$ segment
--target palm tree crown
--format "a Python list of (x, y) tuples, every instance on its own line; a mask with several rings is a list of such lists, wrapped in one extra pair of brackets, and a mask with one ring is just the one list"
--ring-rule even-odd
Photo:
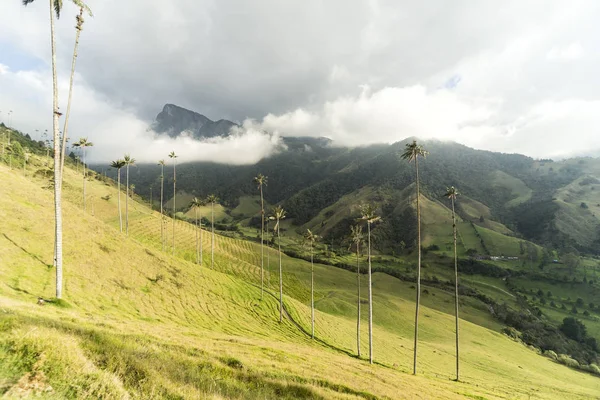
[(361, 207), (361, 219), (371, 224), (378, 222), (382, 220), (381, 217), (376, 215), (376, 211), (374, 207), (370, 204), (366, 204), (362, 206)]
[(118, 170), (122, 168), (126, 165), (124, 160), (120, 159), (111, 162), (111, 167), (116, 169)]
[(273, 229), (276, 231), (280, 228), (279, 227), (280, 220), (285, 219), (287, 212), (279, 205), (272, 209), (272, 214), (269, 219), (274, 221), (275, 219), (276, 223)]
[(457, 196), (460, 195), (460, 194), (457, 189), (453, 186), (450, 187), (446, 189), (445, 197), (450, 198), (448, 199), (456, 200)]
[(78, 147), (82, 148), (95, 146), (94, 145), (94, 144), (86, 138), (80, 138), (79, 141), (74, 143), (73, 146), (74, 147)]
[(213, 194), (209, 194), (206, 199), (206, 203), (214, 204), (218, 203), (219, 200), (217, 196)]
[(262, 186), (266, 186), (267, 184), (267, 180), (268, 178), (260, 173), (255, 177), (253, 178), (254, 182), (259, 188)]
[(405, 145), (405, 149), (401, 156), (402, 158), (411, 162), (416, 160), (420, 156), (424, 158), (430, 153), (425, 150), (422, 145), (418, 145), (416, 140), (413, 140), (413, 142)]
[[(76, 6), (84, 10), (91, 16), (93, 15), (90, 8), (85, 3), (80, 0), (71, 0)], [(57, 18), (60, 18), (60, 14), (62, 10), (63, 4), (63, 0), (54, 0), (53, 4), (54, 6), (54, 10)], [(23, 5), (27, 6), (28, 5), (34, 2), (36, 0), (22, 0)]]
[(190, 203), (189, 207), (190, 206), (192, 208), (198, 208), (203, 206), (207, 203), (205, 201), (196, 197), (194, 197)]
[(129, 165), (134, 165), (136, 161), (136, 160), (129, 155), (130, 154), (125, 154), (123, 160), (126, 166)]

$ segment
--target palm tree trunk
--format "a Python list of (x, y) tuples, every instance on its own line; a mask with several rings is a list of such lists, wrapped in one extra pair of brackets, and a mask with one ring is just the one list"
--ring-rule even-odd
[(199, 264), (199, 241), (198, 222), (198, 209), (199, 208), (195, 207), (195, 211), (196, 227), (196, 248), (197, 264)]
[(279, 260), (279, 278), (280, 294), (279, 298), (280, 306), (280, 317), (279, 322), (281, 323), (282, 322), (283, 310), (283, 303), (282, 299), (283, 295), (282, 274), (282, 260), (281, 253), (280, 234), (279, 225), (278, 223), (277, 232), (278, 238)]
[(120, 171), (120, 167), (118, 170), (117, 168), (118, 180), (118, 204), (119, 214), (120, 232), (122, 233), (123, 228), (122, 217), (121, 205), (120, 194), (121, 194), (120, 185), (121, 176)]
[(86, 164), (85, 165), (86, 156), (86, 150), (84, 146), (83, 149), (83, 203), (84, 213), (86, 210), (86, 168), (85, 170)]
[(367, 222), (368, 230), (368, 285), (369, 307), (369, 360), (372, 365), (373, 361), (373, 350), (372, 327), (372, 312), (373, 308), (372, 299), (372, 280), (371, 257), (371, 250), (370, 231), (371, 233), (370, 226), (370, 222)]
[(54, 194), (55, 216), (55, 253), (56, 275), (56, 298), (61, 300), (62, 296), (63, 261), (62, 256), (62, 215), (61, 192), (60, 150), (59, 116), (58, 103), (58, 89), (57, 80), (56, 57), (54, 13), (54, 0), (49, 0), (50, 10), (51, 40), (52, 65), (53, 85), (53, 119), (54, 153)]
[[(271, 283), (270, 262), (270, 245), (267, 245), (267, 262), (268, 282), (268, 286), (271, 287)], [(266, 225), (266, 231), (269, 232), (269, 221), (267, 218)]]
[(129, 164), (127, 164), (126, 169), (126, 221), (125, 226), (126, 230), (126, 234), (128, 237), (128, 209), (129, 189)]
[(202, 234), (202, 214), (200, 214), (200, 223), (199, 227), (200, 233), (200, 266), (202, 266), (203, 262), (203, 244), (202, 239), (203, 241)]
[(263, 249), (264, 242), (263, 244), (264, 236), (264, 205), (263, 194), (262, 183), (260, 186), (261, 208), (261, 300), (263, 299), (264, 285), (264, 247)]
[(160, 212), (161, 216), (160, 220), (161, 232), (161, 238), (162, 250), (165, 251), (165, 240), (166, 242), (164, 231), (164, 221), (163, 206), (164, 184), (164, 165), (161, 165), (161, 182), (160, 203)]
[(452, 208), (453, 228), (454, 250), (454, 256), (455, 278), (455, 313), (456, 321), (455, 319), (456, 328), (455, 326), (456, 332), (456, 381), (460, 380), (459, 379), (459, 316), (458, 311), (459, 303), (458, 280), (457, 255), (457, 234), (455, 214), (454, 203), (454, 198), (452, 198)]
[[(76, 32), (75, 43), (72, 61), (72, 65), (70, 79), (70, 83), (68, 100), (63, 131), (63, 136), (62, 141), (60, 161), (61, 177), (62, 177), (64, 170), (64, 166), (66, 150), (66, 145), (68, 129), (68, 125), (70, 114), (70, 108), (71, 110), (74, 76), (76, 63), (79, 40), (81, 32), (81, 25), (79, 21), (76, 27)], [(78, 21), (82, 20), (84, 9), (80, 7), (80, 12)], [(85, 210), (85, 200), (84, 202), (84, 212)], [(61, 183), (62, 185), (62, 178)]]
[(214, 268), (214, 202), (212, 202), (211, 205), (211, 232), (212, 230), (211, 239), (211, 268)]
[(420, 206), (419, 199), (420, 195), (419, 186), (418, 161), (418, 157), (415, 158), (416, 176), (417, 210), (417, 232), (418, 238), (417, 242), (418, 246), (417, 284), (416, 293), (415, 325), (414, 344), (413, 374), (416, 375), (417, 369), (418, 338), (418, 325), (420, 302), (420, 294), (421, 290), (420, 288), (421, 266), (421, 240), (420, 217)]
[(313, 251), (313, 246), (311, 241), (311, 312), (312, 334), (312, 339), (314, 339), (315, 327), (315, 320), (314, 299), (314, 272)]
[(176, 160), (174, 157), (173, 160), (174, 176), (173, 185), (174, 189), (173, 200), (173, 243), (172, 254), (174, 257), (175, 253), (175, 235), (176, 205)]
[(360, 283), (359, 250), (359, 246), (357, 242), (356, 260), (357, 258), (357, 354), (359, 358), (361, 356), (360, 341), (360, 336), (361, 314), (360, 290)]

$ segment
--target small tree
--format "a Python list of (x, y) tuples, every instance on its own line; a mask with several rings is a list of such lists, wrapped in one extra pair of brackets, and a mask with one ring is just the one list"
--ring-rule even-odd
[(355, 246), (356, 254), (357, 285), (357, 355), (360, 359), (361, 353), (360, 342), (361, 316), (361, 305), (360, 282), (360, 246), (364, 239), (364, 236), (362, 230), (362, 226), (358, 225), (352, 225), (351, 228), (351, 235), (350, 239)]
[(371, 255), (371, 225), (377, 222), (381, 221), (381, 217), (377, 216), (372, 205), (369, 204), (361, 206), (361, 210), (362, 220), (366, 221), (368, 230), (367, 229), (368, 245), (368, 285), (369, 307), (369, 360), (372, 365), (373, 361), (373, 348), (372, 331), (373, 333), (372, 323), (373, 319), (372, 314), (373, 310), (372, 291), (372, 278)]
[(120, 188), (121, 174), (121, 170), (125, 165), (125, 161), (120, 159), (116, 160), (111, 163), (111, 167), (116, 169), (117, 171), (118, 193), (118, 207), (119, 221), (120, 231), (122, 234), (123, 228), (122, 218), (121, 205), (120, 196), (121, 192)]
[(211, 268), (214, 268), (214, 246), (215, 240), (214, 219), (214, 205), (218, 202), (218, 198), (213, 194), (212, 194), (207, 197), (207, 198), (206, 202), (211, 204), (211, 259)]
[(173, 161), (173, 191), (174, 189), (173, 198), (173, 242), (172, 255), (175, 255), (175, 233), (176, 211), (176, 160), (177, 156), (173, 150), (169, 155), (169, 156)]
[(453, 233), (454, 255), (455, 283), (455, 306), (456, 352), (456, 381), (459, 381), (459, 317), (458, 313), (459, 309), (459, 301), (458, 278), (457, 249), (457, 230), (456, 226), (455, 203), (459, 191), (453, 186), (449, 187), (447, 190), (445, 196), (451, 200), (452, 210), (452, 223)]
[(417, 366), (418, 342), (418, 325), (421, 289), (420, 287), (421, 269), (421, 245), (420, 212), (420, 189), (418, 161), (419, 157), (425, 158), (428, 153), (421, 145), (418, 145), (416, 140), (409, 144), (406, 144), (405, 149), (401, 157), (409, 162), (415, 161), (416, 202), (417, 214), (417, 252), (418, 256), (417, 271), (416, 305), (415, 314), (414, 354), (413, 374), (416, 375)]
[(161, 228), (161, 238), (162, 250), (165, 251), (165, 244), (166, 240), (164, 232), (164, 214), (163, 207), (164, 185), (164, 171), (165, 161), (163, 160), (159, 160), (158, 165), (162, 166), (161, 167), (161, 173), (160, 178), (161, 182), (160, 199), (160, 212), (161, 224), (160, 222)]
[(130, 154), (125, 154), (123, 160), (125, 164), (126, 170), (126, 222), (125, 226), (126, 230), (126, 234), (128, 237), (128, 201), (130, 196), (129, 193), (130, 188), (129, 183), (129, 169), (130, 165), (134, 165), (136, 160), (129, 155)]
[(267, 182), (267, 177), (259, 173), (254, 179), (254, 183), (257, 184), (258, 188), (260, 192), (261, 210), (261, 272), (261, 300), (263, 299), (264, 285), (264, 235), (265, 225), (264, 227), (265, 219), (264, 203), (263, 192), (263, 186), (266, 186)]
[(279, 284), (280, 294), (279, 298), (280, 306), (279, 308), (280, 314), (279, 322), (282, 323), (283, 309), (283, 286), (282, 263), (281, 247), (280, 230), (280, 221), (286, 217), (286, 211), (280, 206), (278, 206), (273, 209), (270, 219), (276, 221), (274, 228), (274, 231), (277, 232), (278, 243), (279, 263)]
[(315, 325), (315, 321), (314, 298), (314, 269), (313, 250), (315, 242), (318, 240), (318, 236), (308, 229), (304, 236), (305, 240), (309, 243), (310, 247), (311, 267), (311, 333), (311, 338), (314, 339)]
[[(201, 243), (202, 239), (201, 235), (202, 227), (202, 216), (197, 213), (201, 207), (205, 205), (204, 201), (196, 197), (195, 196), (189, 206), (195, 210), (196, 239), (196, 252), (197, 264), (202, 265)], [(200, 236), (198, 235), (200, 230)], [(200, 225), (198, 224), (200, 220)]]

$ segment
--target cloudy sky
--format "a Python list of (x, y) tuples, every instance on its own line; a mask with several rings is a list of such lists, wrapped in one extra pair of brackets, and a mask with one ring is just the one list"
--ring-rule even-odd
[[(308, 0), (297, 1), (193, 0), (163, 1), (153, 0), (87, 0), (95, 15), (86, 19), (80, 45), (70, 133), (76, 137), (87, 136), (97, 144), (92, 152), (98, 161), (113, 158), (129, 151), (140, 160), (154, 161), (173, 149), (181, 154), (181, 160), (200, 159), (252, 163), (277, 146), (278, 135), (328, 136), (339, 144), (355, 146), (378, 142), (394, 142), (409, 136), (454, 140), (476, 148), (522, 153), (535, 157), (561, 157), (600, 150), (600, 12), (600, 2), (571, 0), (446, 1)], [(40, 0), (25, 8), (19, 0), (0, 0), (0, 119), (6, 121), (10, 109), (13, 127), (32, 133), (51, 128), (51, 89), (48, 2)], [(244, 123), (246, 128), (227, 140), (197, 144), (188, 139), (156, 139), (146, 129), (165, 103), (174, 103), (216, 119), (225, 118)], [(66, 110), (69, 70), (74, 41), (75, 7), (67, 0), (57, 27), (57, 43), (61, 110)], [(260, 133), (264, 130), (277, 134), (271, 137)]]

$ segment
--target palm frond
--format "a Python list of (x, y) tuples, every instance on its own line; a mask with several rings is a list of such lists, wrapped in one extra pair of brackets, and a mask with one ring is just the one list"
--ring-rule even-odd
[(63, 6), (63, 1), (61, 0), (53, 0), (53, 2), (55, 13), (58, 20), (60, 18), (60, 14)]
[(413, 140), (413, 142), (405, 145), (405, 149), (401, 156), (402, 159), (408, 160), (409, 163), (415, 160), (420, 156), (424, 158), (430, 153), (425, 150), (422, 145), (418, 145), (416, 140)]
[(87, 12), (89, 16), (93, 17), (93, 14), (89, 6), (82, 1), (80, 0), (71, 0), (75, 5)]
[(460, 194), (457, 189), (453, 186), (450, 187), (446, 189), (445, 197), (450, 198), (455, 200), (458, 195)]

